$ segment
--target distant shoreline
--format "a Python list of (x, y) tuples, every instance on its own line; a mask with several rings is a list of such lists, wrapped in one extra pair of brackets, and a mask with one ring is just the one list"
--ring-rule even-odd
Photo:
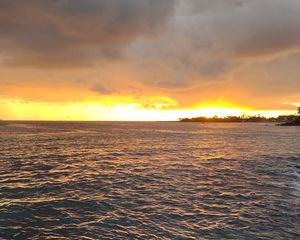
[(189, 118), (179, 119), (179, 122), (185, 122), (183, 123), (190, 122), (195, 122), (210, 123), (208, 122), (215, 123), (271, 123), (284, 123), (284, 121), (273, 118), (270, 119), (257, 117), (249, 118), (230, 117), (224, 118), (212, 118), (200, 117), (198, 118)]
[(300, 126), (300, 118), (298, 119), (294, 120), (296, 121), (290, 122), (289, 122), (278, 124), (280, 126)]
[(178, 121), (176, 122), (187, 123), (272, 123), (285, 124), (282, 122), (266, 121), (265, 121)]
[(244, 116), (240, 117), (234, 116), (230, 116), (223, 118), (218, 117), (216, 116), (211, 118), (203, 117), (187, 118), (183, 118), (177, 119), (180, 121), (178, 122), (189, 123), (189, 122), (196, 123), (194, 122), (203, 123), (276, 123), (280, 126), (300, 126), (300, 116), (292, 115), (290, 116), (279, 116), (276, 118), (269, 118), (258, 116)]
[(224, 118), (211, 118), (201, 119), (195, 118), (187, 119), (189, 118), (184, 119), (180, 119), (172, 121), (168, 120), (169, 121), (117, 121), (89, 120), (0, 120), (0, 126), (3, 126), (12, 123), (47, 123), (66, 123), (64, 124), (71, 123), (69, 124), (76, 123), (112, 123), (116, 122), (131, 123), (182, 123), (243, 123), (241, 124), (248, 123), (273, 123), (278, 125), (279, 126), (300, 126), (300, 116), (299, 119), (296, 121), (287, 122), (285, 121), (274, 119), (242, 119), (236, 120)]

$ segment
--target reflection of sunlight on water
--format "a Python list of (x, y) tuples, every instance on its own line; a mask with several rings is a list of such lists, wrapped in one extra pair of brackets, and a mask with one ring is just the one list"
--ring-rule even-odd
[(35, 239), (58, 238), (122, 239), (145, 238), (153, 239), (200, 238), (255, 239), (259, 237), (270, 239), (278, 238), (293, 239), (298, 234), (296, 216), (297, 199), (299, 195), (299, 172), (297, 166), (300, 156), (298, 145), (300, 136), (298, 128), (281, 128), (268, 124), (198, 124), (164, 123), (58, 123), (52, 122), (5, 126), (0, 128), (0, 184), (1, 188), (0, 211), (1, 228), (9, 229), (4, 232), (4, 238), (18, 237)]

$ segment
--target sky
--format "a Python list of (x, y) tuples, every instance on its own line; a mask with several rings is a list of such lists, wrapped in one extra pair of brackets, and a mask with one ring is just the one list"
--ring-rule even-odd
[(207, 116), (221, 116), (247, 114), (262, 114), (268, 116), (294, 113), (300, 101), (300, 0), (120, 0), (0, 0), (0, 119), (24, 120), (175, 120), (180, 117)]

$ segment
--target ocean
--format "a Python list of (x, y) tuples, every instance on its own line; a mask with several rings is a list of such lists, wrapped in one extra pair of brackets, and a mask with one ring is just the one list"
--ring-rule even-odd
[(10, 122), (0, 126), (0, 239), (173, 239), (300, 239), (300, 127), (280, 127), (270, 123), (191, 123), (169, 122)]

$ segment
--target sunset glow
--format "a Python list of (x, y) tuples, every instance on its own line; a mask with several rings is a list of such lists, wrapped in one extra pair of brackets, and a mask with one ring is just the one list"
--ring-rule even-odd
[[(95, 0), (91, 1), (44, 1), (38, 4), (34, 1), (6, 1), (0, 7), (0, 27), (5, 30), (0, 32), (0, 119), (53, 120), (175, 120), (181, 117), (239, 115), (243, 114), (271, 116), (286, 114), (293, 114), (300, 101), (300, 74), (299, 70), (300, 48), (298, 1), (245, 1), (165, 0), (152, 2), (151, 0), (139, 1), (116, 0), (112, 1)], [(279, 12), (286, 18), (275, 17)]]
[(111, 121), (119, 120), (126, 121), (175, 121), (180, 118), (189, 117), (189, 118), (199, 116), (212, 117), (216, 116), (220, 117), (249, 115), (260, 115), (268, 117), (275, 117), (281, 114), (293, 114), (293, 111), (271, 110), (266, 111), (223, 107), (201, 107), (193, 109), (184, 109), (178, 110), (150, 109), (144, 108), (138, 103), (133, 103), (121, 104), (115, 103), (111, 106), (104, 104), (87, 102), (83, 103), (58, 103), (36, 102), (31, 102), (20, 100), (12, 100), (6, 99), (0, 101), (1, 111), (7, 114), (0, 117), (5, 118), (19, 120), (55, 120), (78, 121), (98, 121), (96, 120)]

